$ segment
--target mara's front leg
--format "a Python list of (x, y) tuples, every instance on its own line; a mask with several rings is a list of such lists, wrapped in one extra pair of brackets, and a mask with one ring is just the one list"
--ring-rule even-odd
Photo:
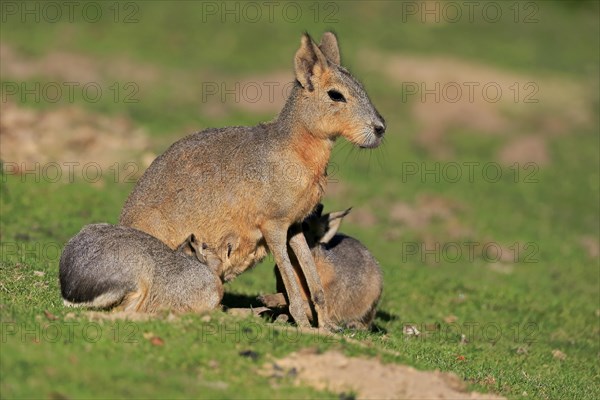
[(267, 245), (274, 256), (289, 298), (289, 311), (298, 326), (303, 327), (309, 327), (310, 325), (305, 310), (304, 303), (296, 277), (287, 250), (287, 226), (273, 222), (268, 222), (261, 229)]
[(318, 323), (319, 327), (335, 331), (340, 329), (331, 320), (327, 312), (326, 302), (323, 287), (317, 269), (314, 258), (303, 233), (301, 224), (295, 224), (290, 230), (290, 234), (289, 243), (299, 263), (309, 288), (311, 300), (317, 313)]

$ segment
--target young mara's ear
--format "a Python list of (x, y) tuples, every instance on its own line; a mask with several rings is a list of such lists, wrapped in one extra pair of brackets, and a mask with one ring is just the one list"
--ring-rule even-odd
[(306, 33), (302, 36), (300, 48), (296, 52), (294, 61), (296, 78), (303, 87), (310, 91), (314, 91), (314, 78), (320, 76), (327, 68), (327, 60), (325, 56), (316, 44), (314, 43), (309, 35)]
[(190, 234), (188, 238), (188, 242), (190, 246), (193, 250), (197, 256), (203, 254), (202, 247), (197, 240), (194, 234)]
[(351, 211), (351, 207), (343, 211), (330, 213), (323, 216), (322, 219), (323, 223), (326, 224), (326, 230), (324, 234), (320, 240), (320, 243), (327, 243), (336, 235), (339, 228), (341, 224), (343, 218)]
[(181, 252), (186, 252), (186, 250), (190, 251), (193, 250), (193, 246), (191, 244), (195, 239), (194, 235), (192, 234), (191, 234), (177, 247), (176, 251)]
[(318, 217), (321, 217), (322, 215), (323, 208), (324, 208), (322, 203), (319, 203), (315, 208), (313, 212), (313, 216), (314, 215)]
[(330, 61), (340, 66), (340, 52), (338, 43), (337, 38), (333, 32), (325, 32), (322, 37), (319, 47), (322, 52), (326, 57)]
[(185, 245), (189, 246), (198, 260), (202, 263), (206, 263), (205, 251), (206, 247), (207, 247), (205, 243), (200, 243), (197, 239), (194, 234), (190, 234), (186, 240), (181, 246)]

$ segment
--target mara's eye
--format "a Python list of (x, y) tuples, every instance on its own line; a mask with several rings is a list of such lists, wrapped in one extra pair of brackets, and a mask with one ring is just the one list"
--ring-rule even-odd
[(336, 102), (346, 102), (346, 100), (344, 96), (339, 92), (335, 90), (330, 90), (327, 92), (331, 100), (332, 100)]

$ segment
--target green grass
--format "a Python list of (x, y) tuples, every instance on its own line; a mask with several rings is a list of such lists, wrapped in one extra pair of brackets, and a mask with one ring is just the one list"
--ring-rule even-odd
[[(2, 398), (176, 398), (285, 398), (334, 397), (338, 395), (295, 386), (291, 377), (275, 382), (254, 373), (273, 356), (280, 357), (305, 347), (338, 348), (350, 355), (380, 356), (384, 361), (455, 372), (474, 390), (495, 392), (511, 398), (588, 399), (600, 398), (599, 335), (599, 259), (586, 253), (581, 237), (599, 238), (600, 170), (598, 122), (599, 19), (597, 2), (539, 2), (538, 24), (513, 23), (512, 15), (496, 23), (425, 23), (412, 19), (400, 24), (401, 6), (394, 2), (355, 2), (338, 4), (337, 23), (315, 22), (306, 2), (302, 20), (289, 24), (279, 16), (271, 23), (202, 21), (202, 4), (188, 1), (162, 8), (160, 2), (139, 2), (139, 23), (115, 23), (108, 17), (97, 22), (23, 23), (13, 17), (2, 23), (2, 42), (35, 59), (55, 51), (74, 52), (105, 63), (115, 57), (158, 68), (169, 79), (151, 86), (141, 86), (139, 103), (115, 103), (105, 96), (98, 104), (77, 100), (76, 104), (96, 113), (126, 116), (152, 133), (157, 153), (188, 132), (210, 126), (252, 124), (272, 117), (230, 110), (224, 117), (204, 114), (198, 93), (181, 97), (169, 83), (197, 74), (195, 84), (204, 80), (233, 78), (289, 68), (303, 29), (317, 37), (331, 27), (339, 34), (345, 64), (362, 79), (389, 126), (385, 147), (371, 152), (354, 151), (340, 142), (334, 152), (335, 176), (348, 191), (345, 196), (325, 196), (326, 209), (349, 207), (368, 210), (376, 217), (373, 224), (361, 225), (358, 220), (344, 222), (343, 231), (360, 239), (379, 260), (384, 272), (384, 293), (376, 320), (378, 331), (354, 336), (371, 347), (306, 335), (288, 338), (261, 319), (240, 319), (216, 311), (207, 319), (197, 315), (143, 322), (91, 322), (78, 311), (73, 316), (62, 306), (57, 277), (59, 252), (65, 242), (85, 224), (104, 221), (114, 223), (133, 185), (106, 180), (101, 187), (80, 180), (58, 185), (28, 176), (2, 176), (0, 191), (1, 220), (0, 307), (1, 334), (0, 387)], [(594, 119), (586, 126), (574, 126), (565, 134), (544, 136), (552, 162), (535, 172), (536, 182), (524, 182), (524, 168), (515, 183), (514, 170), (504, 166), (502, 178), (492, 184), (477, 174), (473, 182), (407, 176), (402, 169), (409, 163), (432, 168), (437, 162), (414, 143), (420, 129), (398, 89), (360, 61), (358, 51), (369, 47), (378, 51), (454, 57), (532, 76), (557, 77), (586, 85)], [(453, 259), (407, 254), (407, 246), (431, 240), (462, 245), (468, 240), (499, 243), (505, 251), (513, 244), (533, 244), (505, 274), (492, 269), (480, 251)], [(442, 218), (420, 228), (400, 225), (389, 218), (389, 209), (398, 202), (417, 204), (423, 195), (436, 196), (461, 205), (454, 215), (470, 233), (455, 238)], [(446, 139), (455, 150), (454, 162), (490, 163), (507, 139), (459, 127)], [(272, 261), (268, 260), (226, 286), (226, 291), (242, 300), (273, 291)], [(429, 335), (408, 339), (401, 330), (410, 323)], [(22, 106), (49, 109), (67, 105), (25, 102)], [(151, 334), (164, 339), (164, 346), (153, 346), (147, 338)], [(257, 361), (238, 355), (244, 349), (258, 352)], [(568, 355), (563, 361), (552, 356), (555, 349)], [(0, 82), (13, 82), (16, 78), (2, 74)], [(44, 314), (45, 309), (58, 318), (50, 321)], [(463, 333), (469, 343), (459, 343)]]

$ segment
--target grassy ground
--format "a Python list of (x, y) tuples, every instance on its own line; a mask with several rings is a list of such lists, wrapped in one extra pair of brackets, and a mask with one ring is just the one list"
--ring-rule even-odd
[[(206, 112), (200, 91), (184, 88), (210, 80), (237, 79), (289, 68), (303, 29), (316, 36), (332, 27), (340, 37), (343, 61), (363, 82), (388, 124), (388, 136), (382, 149), (361, 153), (340, 142), (334, 150), (332, 183), (324, 201), (327, 209), (355, 206), (354, 216), (344, 223), (343, 230), (365, 242), (383, 266), (385, 287), (374, 332), (362, 335), (345, 332), (369, 346), (307, 335), (285, 336), (260, 319), (236, 318), (223, 313), (139, 322), (113, 321), (90, 322), (85, 315), (62, 308), (57, 278), (60, 247), (85, 224), (102, 221), (114, 222), (133, 184), (109, 178), (95, 185), (80, 178), (71, 183), (53, 183), (39, 175), (3, 176), (0, 190), (2, 255), (0, 263), (1, 389), (2, 398), (107, 398), (240, 397), (267, 398), (331, 397), (339, 395), (296, 386), (289, 377), (275, 383), (254, 373), (265, 361), (305, 347), (338, 348), (349, 354), (380, 355), (385, 362), (406, 363), (421, 369), (456, 372), (474, 390), (495, 392), (511, 398), (600, 398), (599, 337), (599, 141), (598, 128), (599, 10), (596, 2), (501, 2), (502, 18), (490, 23), (476, 9), (473, 22), (468, 21), (465, 7), (461, 22), (422, 20), (405, 6), (398, 2), (297, 3), (303, 12), (297, 23), (275, 11), (272, 24), (265, 8), (259, 23), (248, 21), (254, 14), (224, 20), (200, 3), (124, 3), (115, 9), (102, 2), (103, 17), (90, 24), (77, 11), (72, 24), (65, 13), (59, 22), (25, 20), (3, 8), (2, 41), (33, 61), (60, 52), (79, 54), (105, 67), (114, 59), (127, 59), (135, 68), (121, 74), (121, 80), (139, 82), (138, 103), (126, 103), (104, 95), (96, 104), (76, 96), (75, 104), (93, 113), (125, 117), (150, 133), (154, 150), (159, 153), (181, 136), (204, 127), (255, 123), (273, 117), (272, 111), (252, 112), (234, 107), (217, 114)], [(510, 118), (510, 124), (495, 135), (468, 121), (475, 113), (446, 127), (442, 143), (453, 151), (445, 158), (438, 158), (419, 139), (427, 123), (415, 113), (415, 100), (403, 101), (403, 85), (390, 83), (387, 63), (369, 65), (369, 50), (385, 61), (396, 55), (458, 59), (474, 65), (486, 65), (501, 74), (525, 75), (538, 84), (540, 100), (537, 104), (516, 103), (497, 112)], [(226, 286), (228, 304), (249, 304), (256, 295), (273, 291), (272, 262), (268, 260)], [(545, 150), (544, 157), (534, 157), (540, 146), (526, 149), (534, 164), (502, 162), (498, 155), (508, 144), (534, 132)], [(63, 98), (56, 103), (15, 96), (10, 99), (23, 107), (51, 110), (71, 105)], [(56, 82), (55, 76), (10, 76), (2, 69), (3, 96), (11, 83)], [(557, 106), (567, 91), (551, 91), (550, 82), (584, 88)], [(142, 67), (158, 70), (160, 81), (139, 79)], [(481, 169), (489, 162), (502, 167), (498, 180)], [(424, 334), (416, 338), (402, 334), (405, 325), (413, 325)], [(461, 165), (462, 179), (449, 175), (449, 162)], [(246, 349), (258, 353), (258, 359), (239, 356)], [(473, 178), (468, 178), (466, 165), (474, 165)], [(576, 123), (576, 111), (589, 115)], [(570, 111), (569, 104), (583, 104)]]

